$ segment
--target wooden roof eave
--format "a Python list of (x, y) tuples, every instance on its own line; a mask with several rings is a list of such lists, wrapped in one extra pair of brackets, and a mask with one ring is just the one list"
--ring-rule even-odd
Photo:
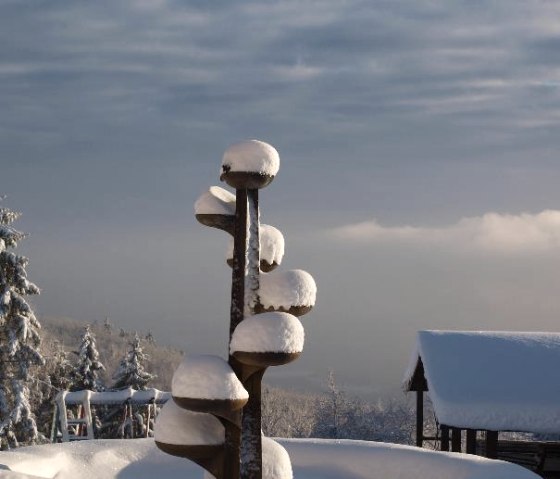
[(424, 367), (421, 359), (419, 356), (418, 361), (411, 379), (408, 387), (408, 391), (428, 391), (428, 385), (425, 376)]

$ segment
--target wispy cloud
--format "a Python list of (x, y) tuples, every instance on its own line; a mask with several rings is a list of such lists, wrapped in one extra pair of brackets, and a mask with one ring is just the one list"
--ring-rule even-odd
[(380, 243), (393, 243), (397, 242), (413, 244), (433, 245), (465, 251), (479, 251), (506, 254), (512, 254), (560, 250), (560, 210), (546, 210), (536, 214), (523, 213), (516, 215), (510, 214), (488, 213), (481, 216), (463, 218), (452, 224), (440, 227), (396, 226), (385, 226), (374, 220), (339, 227), (330, 232), (332, 237), (357, 242)]

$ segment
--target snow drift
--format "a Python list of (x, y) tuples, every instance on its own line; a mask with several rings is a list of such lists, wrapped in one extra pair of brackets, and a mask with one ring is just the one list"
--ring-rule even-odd
[[(301, 440), (293, 439), (279, 441), (288, 451), (292, 460), (293, 471), (295, 479), (531, 479), (539, 479), (537, 475), (516, 465), (473, 456), (430, 451), (413, 447), (361, 441), (339, 440)], [(165, 454), (157, 449), (152, 438), (129, 440), (97, 440), (29, 447), (0, 453), (0, 479), (89, 479), (93, 478), (114, 479), (152, 479), (159, 476), (168, 479), (203, 479), (203, 470), (190, 461)]]

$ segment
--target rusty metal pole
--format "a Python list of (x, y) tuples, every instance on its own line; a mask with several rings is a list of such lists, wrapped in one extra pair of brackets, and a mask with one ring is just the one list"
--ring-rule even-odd
[[(234, 250), (233, 257), (230, 323), (228, 349), (234, 331), (238, 324), (243, 320), (245, 303), (245, 282), (247, 235), (247, 189), (236, 189), (236, 208), (234, 228)], [(239, 479), (240, 469), (240, 456), (241, 430), (235, 425), (228, 422), (225, 426), (225, 448), (224, 471), (224, 479)], [(238, 376), (241, 377), (241, 364), (229, 353), (229, 364)]]
[[(261, 424), (262, 420), (261, 413), (261, 394), (262, 378), (266, 368), (262, 368), (249, 376), (243, 383), (245, 388), (249, 393), (249, 400), (243, 409), (242, 423), (241, 460), (241, 470), (240, 479), (262, 479), (262, 455)], [(248, 216), (249, 228), (246, 286), (245, 292), (246, 296), (246, 315), (254, 315), (255, 307), (259, 302), (260, 249), (258, 189), (249, 189), (248, 194)]]

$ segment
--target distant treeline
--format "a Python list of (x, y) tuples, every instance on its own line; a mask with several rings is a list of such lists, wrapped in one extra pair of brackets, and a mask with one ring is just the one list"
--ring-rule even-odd
[[(298, 392), (267, 386), (263, 392), (263, 433), (272, 437), (307, 437), (370, 440), (410, 444), (414, 441), (415, 414), (409, 400), (403, 396), (397, 399), (373, 402), (349, 395), (336, 385), (334, 373), (325, 378), (325, 393)], [(111, 377), (125, 354), (134, 335), (138, 334), (142, 341), (142, 347), (147, 355), (146, 370), (157, 376), (151, 381), (150, 386), (169, 391), (173, 374), (184, 353), (177, 349), (159, 344), (149, 331), (142, 332), (128, 331), (105, 319), (91, 324), (91, 331), (95, 334), (100, 361), (105, 365), (105, 371), (99, 374), (106, 385), (111, 385)], [(84, 323), (68, 318), (42, 318), (43, 332), (43, 353), (47, 361), (55, 355), (61, 344), (71, 357), (77, 347), (84, 330)], [(43, 423), (41, 429), (45, 431), (50, 425)]]

